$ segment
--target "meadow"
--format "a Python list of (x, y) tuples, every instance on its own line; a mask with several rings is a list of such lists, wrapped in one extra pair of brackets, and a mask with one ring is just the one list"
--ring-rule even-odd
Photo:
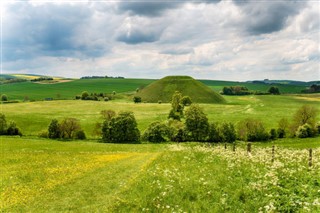
[(71, 142), (59, 142), (46, 139), (30, 138), (1, 137), (1, 181), (0, 198), (2, 212), (116, 212), (316, 212), (320, 211), (320, 148), (314, 148), (313, 165), (308, 167), (308, 144), (301, 145), (299, 141), (292, 141), (291, 144), (299, 144), (300, 149), (289, 149), (276, 146), (275, 161), (271, 161), (271, 147), (262, 147), (258, 144), (253, 144), (251, 154), (247, 154), (244, 143), (238, 144), (235, 153), (229, 146), (225, 150), (223, 145), (211, 145), (195, 143), (171, 144), (107, 144), (75, 141)]
[[(60, 100), (46, 101), (31, 101), (7, 104), (0, 104), (1, 112), (5, 114), (8, 121), (14, 120), (21, 129), (24, 136), (18, 137), (0, 136), (0, 176), (1, 180), (0, 197), (0, 212), (178, 212), (320, 212), (320, 137), (303, 139), (288, 138), (262, 143), (252, 142), (252, 152), (248, 155), (245, 142), (236, 141), (236, 152), (229, 144), (226, 150), (223, 144), (213, 144), (189, 142), (177, 144), (173, 143), (153, 144), (149, 143), (135, 144), (117, 144), (101, 143), (100, 137), (93, 134), (96, 123), (102, 121), (100, 114), (101, 110), (128, 111), (134, 112), (141, 134), (153, 121), (166, 121), (171, 106), (167, 103), (133, 103), (132, 98), (124, 95), (122, 99), (107, 101)], [(310, 105), (320, 110), (320, 94), (305, 95), (299, 94), (274, 95), (224, 96), (226, 104), (200, 104), (211, 122), (229, 122), (236, 123), (247, 118), (255, 118), (264, 122), (267, 129), (276, 128), (280, 118), (286, 118), (290, 121), (298, 108), (306, 104)], [(61, 97), (67, 99), (83, 90), (98, 92), (104, 90), (130, 93), (140, 86), (149, 82), (142, 80), (128, 80), (112, 84), (123, 79), (110, 79), (110, 85), (106, 85), (107, 79), (88, 79), (56, 84), (36, 84), (28, 82), (3, 86), (9, 94), (16, 94), (16, 98), (23, 98), (26, 90), (40, 100), (49, 95), (61, 93)], [(38, 134), (47, 130), (52, 119), (61, 120), (68, 117), (73, 117), (79, 119), (88, 139), (84, 141), (68, 141), (39, 138)], [(309, 166), (309, 148), (313, 149), (312, 166)], [(275, 157), (272, 162), (271, 146), (275, 146)], [(75, 87), (63, 87), (73, 83)]]

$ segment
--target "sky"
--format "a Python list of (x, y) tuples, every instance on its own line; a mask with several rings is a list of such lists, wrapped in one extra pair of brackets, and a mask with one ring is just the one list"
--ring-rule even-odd
[(1, 73), (36, 74), (77, 78), (84, 76), (122, 76), (128, 78), (160, 78), (170, 75), (188, 75), (198, 79), (228, 80), (239, 81), (270, 79), (282, 79), (307, 81), (320, 80), (320, 1), (282, 0), (196, 0), (192, 1), (184, 0), (160, 0), (75, 1), (36, 1), (5, 1), (1, 0)]

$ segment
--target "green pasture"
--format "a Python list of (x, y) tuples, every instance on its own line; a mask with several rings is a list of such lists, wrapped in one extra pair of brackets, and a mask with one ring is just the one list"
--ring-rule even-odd
[(277, 147), (274, 163), (271, 162), (271, 147), (262, 148), (253, 144), (252, 153), (248, 155), (243, 144), (234, 153), (229, 147), (226, 151), (222, 145), (209, 146), (201, 143), (167, 144), (108, 144), (76, 141), (70, 142), (60, 142), (46, 139), (17, 137), (0, 137), (1, 156), (0, 161), (1, 184), (0, 193), (0, 212), (260, 212), (320, 212), (319, 192), (320, 174), (320, 148), (314, 149), (313, 167), (308, 167), (308, 153), (306, 149), (296, 150)]
[[(28, 82), (6, 84), (0, 85), (0, 93), (8, 96), (9, 100), (43, 100), (47, 98), (60, 99), (74, 99), (76, 95), (80, 95), (83, 91), (87, 91), (90, 93), (112, 93), (114, 90), (118, 93), (131, 93), (135, 92), (137, 88), (143, 88), (156, 80), (149, 79), (114, 79), (109, 78), (105, 79), (82, 79), (72, 80), (68, 82), (64, 82), (52, 84), (43, 84)], [(199, 80), (212, 89), (217, 92), (222, 91), (223, 86), (246, 86), (250, 90), (267, 91), (271, 85), (239, 82), (208, 80)], [(277, 85), (282, 93), (299, 93), (306, 87), (302, 86), (299, 86), (281, 84)]]
[[(149, 124), (155, 121), (166, 121), (170, 108), (170, 104), (161, 104), (143, 103), (135, 104), (130, 101), (118, 100), (106, 102), (100, 101), (64, 100), (58, 101), (49, 101), (27, 102), (11, 104), (1, 104), (1, 110), (6, 116), (8, 120), (14, 120), (21, 129), (23, 134), (36, 136), (41, 132), (46, 130), (52, 119), (56, 119), (61, 120), (67, 117), (73, 117), (79, 119), (82, 126), (86, 133), (88, 138), (96, 138), (93, 134), (94, 127), (97, 122), (101, 122), (100, 115), (100, 111), (110, 109), (117, 112), (122, 111), (130, 111), (134, 112), (140, 131), (143, 132)], [(254, 118), (263, 121), (268, 129), (277, 128), (278, 121), (282, 118), (287, 118), (290, 122), (294, 114), (299, 107), (306, 104), (313, 106), (320, 110), (320, 95), (290, 95), (246, 96), (224, 96), (228, 104), (201, 104), (208, 117), (210, 122), (222, 122), (226, 121), (235, 123), (247, 118)], [(320, 113), (317, 119), (320, 120)]]

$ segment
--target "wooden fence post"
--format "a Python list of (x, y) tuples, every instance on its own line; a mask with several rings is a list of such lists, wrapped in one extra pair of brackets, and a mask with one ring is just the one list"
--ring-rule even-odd
[(272, 149), (272, 162), (274, 162), (275, 158), (275, 146), (273, 144)]
[(247, 152), (250, 156), (251, 154), (251, 142), (248, 142), (247, 147)]
[(236, 150), (236, 145), (234, 141), (233, 146), (233, 152), (237, 151)]
[(226, 150), (227, 148), (227, 144), (225, 142), (224, 147)]
[(312, 165), (312, 148), (310, 148), (309, 151), (309, 167), (313, 166)]

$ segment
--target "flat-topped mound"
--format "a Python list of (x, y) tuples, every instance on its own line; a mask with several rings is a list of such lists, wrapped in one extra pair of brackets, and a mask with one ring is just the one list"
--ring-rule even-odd
[(181, 92), (183, 96), (189, 96), (194, 103), (224, 103), (225, 101), (223, 97), (201, 82), (196, 80), (189, 76), (168, 76), (152, 83), (143, 89), (136, 94), (141, 97), (143, 101), (153, 103), (160, 101), (165, 102), (170, 102), (173, 94), (177, 91)]

